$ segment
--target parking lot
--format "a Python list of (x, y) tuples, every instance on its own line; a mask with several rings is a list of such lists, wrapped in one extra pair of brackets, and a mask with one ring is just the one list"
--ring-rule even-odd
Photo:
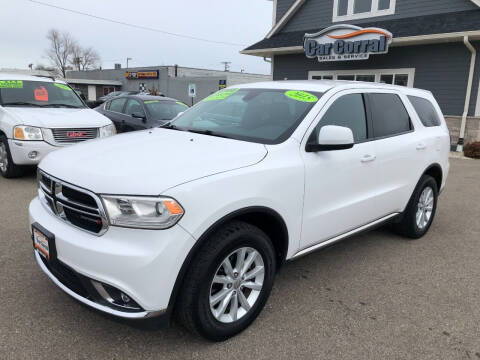
[(175, 324), (169, 329), (147, 329), (106, 317), (79, 304), (54, 286), (35, 264), (29, 239), (27, 205), (36, 192), (34, 174), (15, 180), (0, 180), (0, 357), (9, 359), (40, 358), (119, 359), (124, 358), (196, 358), (223, 359), (227, 358), (384, 359), (480, 359), (480, 161), (452, 159), (447, 187), (440, 199), (435, 221), (427, 236), (417, 241), (408, 241), (383, 229), (357, 236), (332, 247), (287, 264), (279, 273), (270, 299), (257, 321), (243, 333), (223, 343), (209, 343), (191, 335)]

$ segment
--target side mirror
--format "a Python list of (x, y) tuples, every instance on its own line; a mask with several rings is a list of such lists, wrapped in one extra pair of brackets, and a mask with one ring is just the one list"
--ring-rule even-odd
[(137, 118), (142, 120), (144, 121), (146, 120), (146, 116), (144, 114), (138, 113), (134, 113), (130, 115), (134, 118)]
[(318, 136), (317, 143), (307, 144), (306, 149), (307, 152), (329, 151), (338, 150), (342, 150), (352, 148), (354, 145), (354, 139), (353, 134), (350, 128), (332, 125), (328, 125), (321, 128)]

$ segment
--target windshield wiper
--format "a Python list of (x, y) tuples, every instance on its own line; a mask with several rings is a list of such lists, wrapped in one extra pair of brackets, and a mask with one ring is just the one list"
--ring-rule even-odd
[(224, 138), (230, 138), (232, 137), (215, 132), (211, 130), (203, 130), (187, 129), (186, 131), (199, 134), (212, 136)]
[(185, 130), (180, 128), (175, 125), (170, 121), (171, 122), (168, 122), (164, 124), (159, 126), (159, 128), (173, 129), (174, 130), (185, 131)]
[(44, 105), (37, 104), (28, 102), (16, 101), (18, 102), (11, 102), (3, 103), (3, 106), (30, 106), (39, 107), (43, 107)]

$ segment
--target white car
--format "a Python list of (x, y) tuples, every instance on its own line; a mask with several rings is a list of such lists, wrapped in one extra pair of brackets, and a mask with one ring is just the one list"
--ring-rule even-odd
[(62, 147), (98, 137), (106, 137), (115, 134), (115, 127), (109, 119), (95, 111), (88, 108), (71, 87), (63, 81), (55, 80), (51, 78), (0, 73), (0, 174), (7, 178), (18, 177), (22, 172), (23, 166), (36, 165), (48, 153)]
[(50, 154), (39, 164), (39, 196), (32, 201), (29, 209), (35, 257), (40, 267), (61, 289), (81, 302), (101, 311), (124, 318), (137, 319), (159, 316), (159, 320), (168, 320), (173, 311), (187, 328), (211, 340), (223, 340), (243, 330), (257, 317), (268, 298), (276, 272), (283, 263), (385, 222), (393, 222), (395, 230), (410, 238), (419, 238), (427, 232), (434, 218), (438, 195), (444, 187), (449, 168), (449, 133), (440, 109), (430, 92), (403, 87), (367, 83), (326, 81), (289, 81), (247, 84), (213, 94), (163, 127), (79, 145)]

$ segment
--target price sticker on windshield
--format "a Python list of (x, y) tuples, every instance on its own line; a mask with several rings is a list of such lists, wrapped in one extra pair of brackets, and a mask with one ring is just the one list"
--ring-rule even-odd
[(297, 101), (313, 103), (318, 101), (318, 98), (314, 95), (307, 92), (301, 91), (288, 91), (284, 93), (286, 94), (285, 95), (290, 98)]
[(240, 89), (231, 89), (227, 90), (223, 90), (213, 94), (205, 99), (204, 101), (205, 101), (224, 100), (225, 99), (236, 93)]
[(19, 80), (0, 80), (0, 88), (23, 88), (23, 81)]
[(63, 84), (57, 83), (54, 84), (54, 85), (59, 88), (67, 91), (72, 91), (72, 89), (68, 86)]
[(40, 86), (40, 88), (35, 89), (34, 92), (34, 99), (37, 101), (48, 102), (48, 92), (44, 86)]

